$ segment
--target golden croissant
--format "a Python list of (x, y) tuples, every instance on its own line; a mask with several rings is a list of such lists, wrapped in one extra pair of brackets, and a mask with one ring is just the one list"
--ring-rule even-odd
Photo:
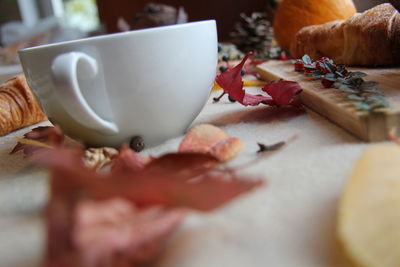
[(47, 119), (25, 79), (24, 75), (20, 75), (10, 79), (0, 86), (0, 136), (5, 135), (17, 129), (25, 127)]
[(295, 40), (292, 44), (292, 53), (297, 58), (301, 58), (305, 53), (315, 60), (324, 57), (328, 57), (332, 59), (337, 63), (348, 65), (369, 66), (383, 66), (400, 65), (400, 13), (390, 4), (381, 4), (362, 13), (357, 13), (347, 19), (334, 21), (319, 25), (315, 25), (302, 28), (296, 35)]

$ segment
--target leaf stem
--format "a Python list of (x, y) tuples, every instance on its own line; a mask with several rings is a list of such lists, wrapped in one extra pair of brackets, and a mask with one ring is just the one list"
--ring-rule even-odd
[(218, 97), (214, 97), (213, 100), (215, 102), (219, 102), (222, 97), (226, 94), (226, 92), (222, 92), (222, 94)]

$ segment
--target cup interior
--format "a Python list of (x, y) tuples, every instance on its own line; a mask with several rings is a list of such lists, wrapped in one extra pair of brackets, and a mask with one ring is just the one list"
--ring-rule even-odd
[(195, 30), (196, 32), (196, 27), (199, 26), (209, 24), (214, 25), (216, 24), (215, 20), (206, 20), (170, 25), (159, 26), (150, 28), (131, 30), (131, 31), (116, 33), (111, 33), (102, 35), (83, 38), (75, 40), (66, 41), (42, 45), (26, 48), (20, 50), (19, 53), (23, 53), (40, 49), (44, 49), (58, 46), (67, 45), (71, 45), (88, 42), (96, 40), (114, 39), (119, 40), (117, 39), (122, 39), (127, 36), (132, 36), (132, 35), (140, 37), (142, 35), (150, 35), (154, 34), (156, 35), (162, 32), (171, 31), (182, 29), (186, 29), (190, 31)]

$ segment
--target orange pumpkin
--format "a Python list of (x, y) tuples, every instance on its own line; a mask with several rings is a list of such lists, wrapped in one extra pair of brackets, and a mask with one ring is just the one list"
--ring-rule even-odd
[(277, 9), (275, 15), (273, 25), (275, 37), (281, 48), (289, 50), (291, 44), (294, 40), (295, 34), (303, 27), (311, 25), (322, 24), (334, 20), (345, 19), (357, 12), (352, 0), (282, 0)]

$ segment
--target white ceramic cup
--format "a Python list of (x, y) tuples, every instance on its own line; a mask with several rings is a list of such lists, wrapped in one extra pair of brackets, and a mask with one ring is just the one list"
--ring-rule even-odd
[(82, 140), (90, 145), (101, 146), (118, 146), (136, 136), (142, 136), (146, 146), (152, 146), (182, 134), (199, 113), (208, 99), (216, 73), (217, 57), (217, 41), (216, 24), (214, 20), (203, 21), (134, 31), (101, 36), (29, 48), (18, 52), (27, 81), (37, 96), (46, 114), (52, 122), (59, 125), (67, 135)]

